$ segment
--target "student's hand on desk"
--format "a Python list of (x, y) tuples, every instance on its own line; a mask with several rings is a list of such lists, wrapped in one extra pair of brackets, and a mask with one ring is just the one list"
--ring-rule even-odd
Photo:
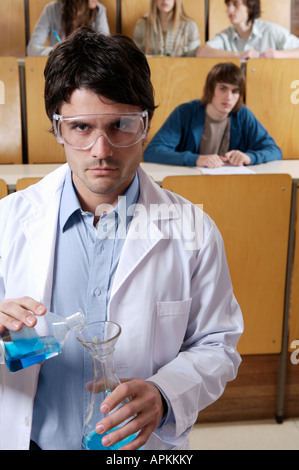
[(260, 52), (255, 50), (256, 49), (249, 49), (251, 50), (242, 51), (239, 53), (238, 54), (240, 60), (246, 60), (256, 58), (260, 58)]
[(277, 58), (281, 58), (280, 51), (276, 50), (272, 48), (270, 48), (261, 53), (260, 57), (263, 58), (267, 58), (272, 59)]
[(196, 162), (196, 166), (202, 167), (215, 168), (223, 166), (224, 163), (223, 162), (222, 158), (216, 154), (211, 154), (207, 155), (200, 155), (197, 160)]
[(228, 162), (232, 165), (237, 166), (248, 165), (252, 162), (251, 161), (250, 157), (246, 154), (238, 150), (231, 150), (225, 154), (224, 160)]
[(25, 325), (29, 327), (35, 326), (37, 320), (35, 315), (39, 316), (43, 315), (46, 311), (46, 307), (42, 304), (29, 297), (24, 297), (16, 299), (6, 299), (0, 303), (0, 332), (2, 332), (5, 327), (10, 330), (17, 331), (21, 329)]
[(122, 382), (108, 397), (106, 397), (101, 406), (101, 410), (105, 415), (112, 410), (126, 398), (130, 397), (131, 401), (109, 415), (105, 416), (96, 426), (96, 430), (99, 435), (103, 434), (119, 425), (124, 421), (133, 417), (127, 424), (104, 437), (102, 442), (106, 447), (116, 443), (133, 434), (139, 432), (138, 436), (130, 443), (121, 448), (124, 450), (136, 450), (142, 447), (147, 441), (152, 433), (158, 426), (163, 416), (164, 411), (161, 394), (158, 389), (154, 384), (138, 378), (133, 378)]

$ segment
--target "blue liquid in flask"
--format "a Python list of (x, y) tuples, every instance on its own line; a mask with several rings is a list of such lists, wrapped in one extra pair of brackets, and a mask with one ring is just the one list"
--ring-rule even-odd
[(112, 429), (112, 430), (106, 433), (99, 435), (95, 430), (86, 436), (83, 436), (83, 439), (82, 444), (84, 449), (87, 450), (118, 450), (122, 447), (131, 442), (136, 438), (137, 434), (138, 433), (132, 434), (134, 435), (129, 436), (121, 441), (112, 445), (108, 447), (103, 445), (102, 442), (103, 437), (113, 431), (115, 429)]
[(18, 339), (13, 342), (8, 342), (4, 345), (6, 349), (5, 362), (8, 368), (12, 372), (14, 372), (44, 361), (59, 354), (61, 351), (59, 343), (52, 337), (38, 338), (40, 337), (33, 337), (35, 338)]

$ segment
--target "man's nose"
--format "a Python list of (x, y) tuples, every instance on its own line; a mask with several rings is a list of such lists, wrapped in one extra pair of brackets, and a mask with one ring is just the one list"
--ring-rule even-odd
[(113, 147), (111, 143), (108, 140), (107, 136), (105, 132), (100, 132), (98, 136), (91, 149), (92, 152), (95, 157), (102, 158), (106, 158), (107, 156), (111, 156), (113, 153)]

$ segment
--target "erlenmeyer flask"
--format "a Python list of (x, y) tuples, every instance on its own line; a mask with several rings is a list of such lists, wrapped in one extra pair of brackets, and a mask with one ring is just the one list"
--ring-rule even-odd
[[(121, 328), (118, 324), (107, 321), (102, 321), (89, 324), (80, 328), (77, 334), (77, 338), (81, 344), (85, 346), (91, 355), (93, 362), (94, 375), (90, 389), (91, 393), (84, 424), (82, 443), (82, 448), (86, 450), (117, 450), (134, 439), (137, 434), (132, 435), (121, 441), (109, 447), (103, 446), (102, 442), (103, 434), (99, 435), (95, 430), (95, 426), (105, 415), (101, 413), (100, 408), (103, 401), (120, 383), (114, 369), (114, 361), (113, 354), (116, 342), (121, 332)], [(130, 399), (121, 403), (118, 407), (111, 411), (111, 414)], [(127, 421), (119, 425), (123, 426)]]
[(66, 318), (48, 311), (46, 315), (37, 318), (37, 323), (35, 327), (31, 328), (24, 325), (20, 331), (14, 331), (6, 329), (0, 334), (0, 364), (5, 362), (9, 370), (13, 372), (29, 367), (35, 364), (40, 363), (61, 353), (65, 342), (71, 330), (77, 329), (85, 324), (85, 317), (82, 310)]

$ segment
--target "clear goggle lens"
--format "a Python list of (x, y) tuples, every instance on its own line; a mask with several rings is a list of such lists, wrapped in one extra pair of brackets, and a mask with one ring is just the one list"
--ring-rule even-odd
[(72, 148), (80, 150), (86, 150), (93, 146), (102, 134), (110, 144), (119, 148), (132, 146), (146, 137), (148, 128), (148, 111), (139, 112), (115, 114), (87, 115), (69, 116), (62, 116), (58, 114), (53, 114), (53, 126), (58, 142), (66, 145)]

